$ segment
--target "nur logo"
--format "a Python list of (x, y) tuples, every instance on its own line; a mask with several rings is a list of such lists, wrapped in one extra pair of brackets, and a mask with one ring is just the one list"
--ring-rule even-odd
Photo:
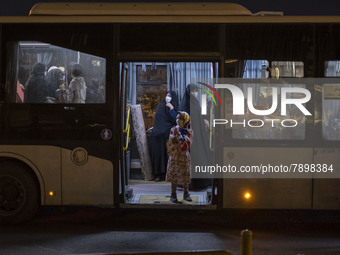
[[(247, 88), (247, 99), (242, 90), (235, 85), (227, 84), (215, 84), (215, 88), (220, 88), (227, 89), (231, 92), (233, 100), (233, 115), (245, 115), (245, 107), (244, 103), (246, 98), (249, 111), (254, 114), (260, 116), (264, 116), (273, 114), (277, 109), (279, 104), (278, 99), (279, 95), (278, 88), (274, 87), (272, 89), (272, 105), (269, 109), (265, 109), (259, 110), (255, 108), (253, 101), (253, 89), (250, 87)], [(304, 115), (308, 116), (312, 115), (306, 108), (303, 104), (308, 102), (311, 98), (311, 94), (310, 91), (304, 88), (296, 87), (280, 87), (281, 93), (281, 115), (286, 117), (287, 113), (287, 105), (295, 105)], [(201, 102), (202, 102), (201, 114), (206, 116), (207, 112), (207, 94), (202, 94)], [(222, 102), (219, 95), (216, 90), (212, 87), (204, 83), (198, 82), (200, 84), (210, 89), (217, 96), (219, 101), (222, 107)], [(212, 93), (207, 90), (203, 88), (198, 88), (209, 94), (213, 100), (216, 106), (217, 105), (216, 101)], [(304, 95), (297, 98), (291, 98), (287, 95), (291, 94), (297, 94)]]
[[(217, 103), (213, 94), (206, 89), (198, 87), (201, 90), (205, 92), (208, 93), (206, 94), (202, 94), (201, 97), (201, 104), (202, 102), (201, 110), (201, 114), (203, 115), (207, 115), (207, 100), (207, 94), (210, 96), (212, 99), (216, 107), (217, 105)], [(201, 85), (202, 85), (208, 88), (215, 94), (218, 99), (221, 106), (222, 106), (222, 102), (220, 97), (216, 90), (211, 86), (205, 83), (199, 82), (197, 83)]]

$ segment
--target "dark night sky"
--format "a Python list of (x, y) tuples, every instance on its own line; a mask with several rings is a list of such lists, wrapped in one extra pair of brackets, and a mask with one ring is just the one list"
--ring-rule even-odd
[[(238, 3), (249, 9), (253, 13), (260, 11), (283, 11), (285, 15), (340, 15), (340, 1), (328, 0), (317, 1), (299, 0), (283, 0), (279, 1), (275, 0), (232, 0), (228, 1), (220, 1), (221, 2), (231, 2)], [(37, 0), (1, 0), (0, 7), (0, 16), (23, 16), (28, 15), (30, 9), (34, 4), (38, 2)], [(115, 2), (115, 0), (102, 0), (98, 1), (92, 0), (93, 1), (79, 0), (73, 0), (68, 2)], [(41, 2), (67, 2), (67, 1), (55, 0), (44, 0)], [(174, 2), (172, 1), (165, 1), (160, 0), (155, 2)], [(133, 2), (144, 2), (147, 0), (137, 1), (130, 1)], [(204, 2), (211, 2), (213, 1), (201, 1)], [(190, 2), (190, 0), (186, 0), (185, 2)], [(215, 2), (219, 2), (218, 0), (214, 1)], [(200, 2), (198, 1), (191, 1), (194, 2)]]

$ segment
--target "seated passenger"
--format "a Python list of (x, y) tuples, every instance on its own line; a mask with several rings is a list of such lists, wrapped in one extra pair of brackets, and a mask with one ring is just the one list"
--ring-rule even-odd
[(86, 103), (104, 103), (105, 101), (105, 88), (103, 84), (98, 79), (92, 78), (90, 84), (87, 83), (86, 99)]

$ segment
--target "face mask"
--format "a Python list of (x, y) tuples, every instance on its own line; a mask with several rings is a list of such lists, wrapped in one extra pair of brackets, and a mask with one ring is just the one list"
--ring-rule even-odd
[(167, 95), (165, 99), (166, 103), (170, 103), (172, 99), (172, 98), (168, 96)]
[(196, 99), (198, 95), (198, 92), (192, 92), (192, 94)]

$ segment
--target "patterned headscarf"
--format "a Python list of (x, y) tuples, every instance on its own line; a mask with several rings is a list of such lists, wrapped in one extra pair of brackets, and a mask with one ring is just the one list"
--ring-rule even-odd
[[(185, 123), (185, 127), (188, 127), (190, 124), (190, 117), (188, 113), (184, 111), (178, 111), (177, 114), (181, 115), (182, 119), (184, 119)], [(178, 120), (177, 118), (176, 123)]]

